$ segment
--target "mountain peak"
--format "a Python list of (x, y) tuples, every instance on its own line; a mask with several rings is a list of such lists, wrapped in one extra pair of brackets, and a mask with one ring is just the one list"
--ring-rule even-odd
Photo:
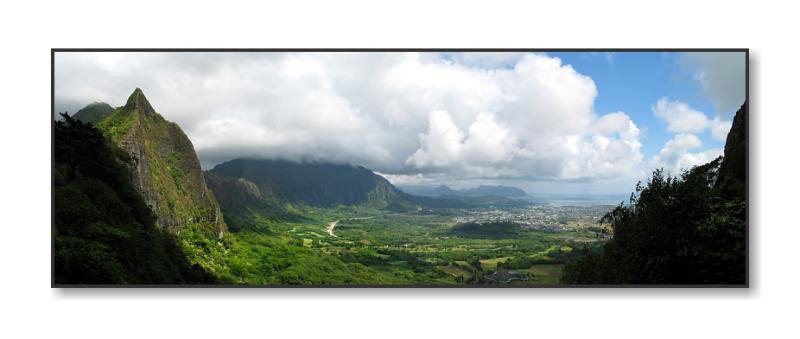
[(137, 87), (129, 97), (124, 108), (126, 111), (139, 110), (143, 113), (147, 114), (151, 114), (155, 113), (155, 111), (145, 96), (142, 90)]
[(80, 110), (73, 115), (73, 118), (87, 123), (97, 124), (106, 117), (112, 114), (114, 109), (108, 104), (103, 102), (93, 102)]
[(134, 185), (157, 217), (156, 225), (177, 233), (185, 226), (197, 227), (207, 234), (217, 236), (227, 228), (219, 208), (218, 203), (207, 187), (194, 147), (186, 135), (178, 125), (162, 118), (153, 108), (140, 88), (136, 88), (129, 97), (125, 106), (100, 121), (98, 127), (129, 155), (131, 160), (128, 165)]

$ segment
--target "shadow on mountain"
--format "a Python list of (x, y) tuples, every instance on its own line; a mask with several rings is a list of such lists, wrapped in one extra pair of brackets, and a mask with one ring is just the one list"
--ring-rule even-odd
[(213, 283), (216, 279), (197, 265), (191, 265), (174, 236), (156, 227), (156, 217), (131, 183), (127, 167), (122, 164), (130, 162), (126, 153), (110, 143), (99, 130), (90, 125), (62, 114), (63, 120), (54, 122), (54, 163), (53, 167), (54, 189), (54, 279), (56, 284), (168, 284)]

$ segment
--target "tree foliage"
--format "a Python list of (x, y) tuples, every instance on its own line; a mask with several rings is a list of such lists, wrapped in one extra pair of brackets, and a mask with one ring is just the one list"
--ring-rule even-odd
[(601, 250), (584, 249), (585, 255), (566, 266), (562, 281), (567, 283), (590, 284), (744, 284), (746, 277), (746, 206), (743, 192), (732, 193), (715, 188), (722, 157), (709, 163), (694, 168), (677, 177), (665, 176), (662, 170), (656, 170), (645, 186), (639, 184), (628, 205), (620, 205), (606, 215), (601, 222), (609, 222), (613, 228), (613, 239), (606, 243)]
[(91, 125), (62, 114), (63, 120), (54, 122), (54, 232), (55, 247), (54, 258), (54, 280), (60, 284), (96, 284), (209, 283), (215, 280), (198, 266), (189, 264), (181, 248), (172, 235), (163, 232), (156, 227), (154, 215), (130, 182), (130, 175), (123, 163), (130, 160), (124, 152), (111, 144), (100, 131)]

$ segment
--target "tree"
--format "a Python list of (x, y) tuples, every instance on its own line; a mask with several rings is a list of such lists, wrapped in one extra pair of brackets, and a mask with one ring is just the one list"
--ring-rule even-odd
[(715, 187), (722, 158), (718, 158), (710, 163), (696, 167), (682, 174), (681, 178), (665, 176), (662, 170), (656, 170), (646, 185), (639, 184), (628, 205), (620, 205), (603, 217), (600, 223), (609, 222), (613, 229), (613, 238), (599, 250), (584, 249), (585, 255), (567, 265), (562, 280), (567, 283), (614, 284), (742, 284), (746, 278), (745, 227), (745, 215), (746, 207), (744, 197), (725, 194)]
[(63, 113), (62, 120), (54, 122), (54, 162), (53, 166), (54, 188), (54, 233), (55, 247), (54, 280), (60, 284), (188, 283), (199, 282), (213, 282), (214, 278), (197, 266), (189, 264), (173, 236), (162, 232), (155, 225), (155, 217), (131, 183), (129, 174), (123, 163), (129, 160), (125, 153), (111, 144), (100, 131), (88, 124), (74, 119)]

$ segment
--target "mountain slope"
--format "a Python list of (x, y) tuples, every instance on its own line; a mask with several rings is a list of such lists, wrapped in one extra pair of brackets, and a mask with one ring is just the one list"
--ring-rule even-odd
[(138, 87), (129, 97), (125, 106), (116, 109), (96, 125), (116, 144), (126, 152), (131, 159), (130, 168), (131, 180), (146, 202), (157, 216), (157, 225), (178, 234), (182, 227), (189, 224), (196, 225), (206, 234), (220, 236), (227, 228), (216, 200), (206, 185), (203, 174), (192, 143), (177, 124), (167, 121), (155, 111)]
[(263, 196), (258, 186), (249, 179), (224, 177), (214, 173), (206, 171), (204, 172), (206, 183), (215, 196), (223, 213), (226, 223), (233, 232), (245, 229), (264, 229), (266, 226), (264, 218), (275, 219), (293, 219), (298, 217), (283, 208), (280, 202), (268, 196)]
[(129, 161), (124, 152), (108, 142), (101, 132), (92, 126), (71, 118), (64, 113), (61, 120), (55, 122), (54, 133), (53, 193), (54, 197), (54, 281), (58, 284), (100, 284), (211, 283), (215, 279), (198, 266), (190, 264), (173, 235), (159, 231), (155, 224), (155, 218), (130, 181), (127, 169), (123, 164)]
[(365, 204), (378, 208), (409, 208), (410, 204), (403, 194), (384, 178), (361, 166), (340, 165), (325, 163), (297, 163), (281, 160), (236, 159), (216, 166), (209, 173), (223, 177), (245, 179), (255, 184), (263, 197), (313, 206), (330, 207), (340, 205), (352, 205)]
[(97, 124), (101, 120), (110, 115), (111, 115), (114, 110), (115, 109), (108, 104), (103, 102), (95, 102), (88, 105), (75, 113), (71, 118), (87, 123)]

